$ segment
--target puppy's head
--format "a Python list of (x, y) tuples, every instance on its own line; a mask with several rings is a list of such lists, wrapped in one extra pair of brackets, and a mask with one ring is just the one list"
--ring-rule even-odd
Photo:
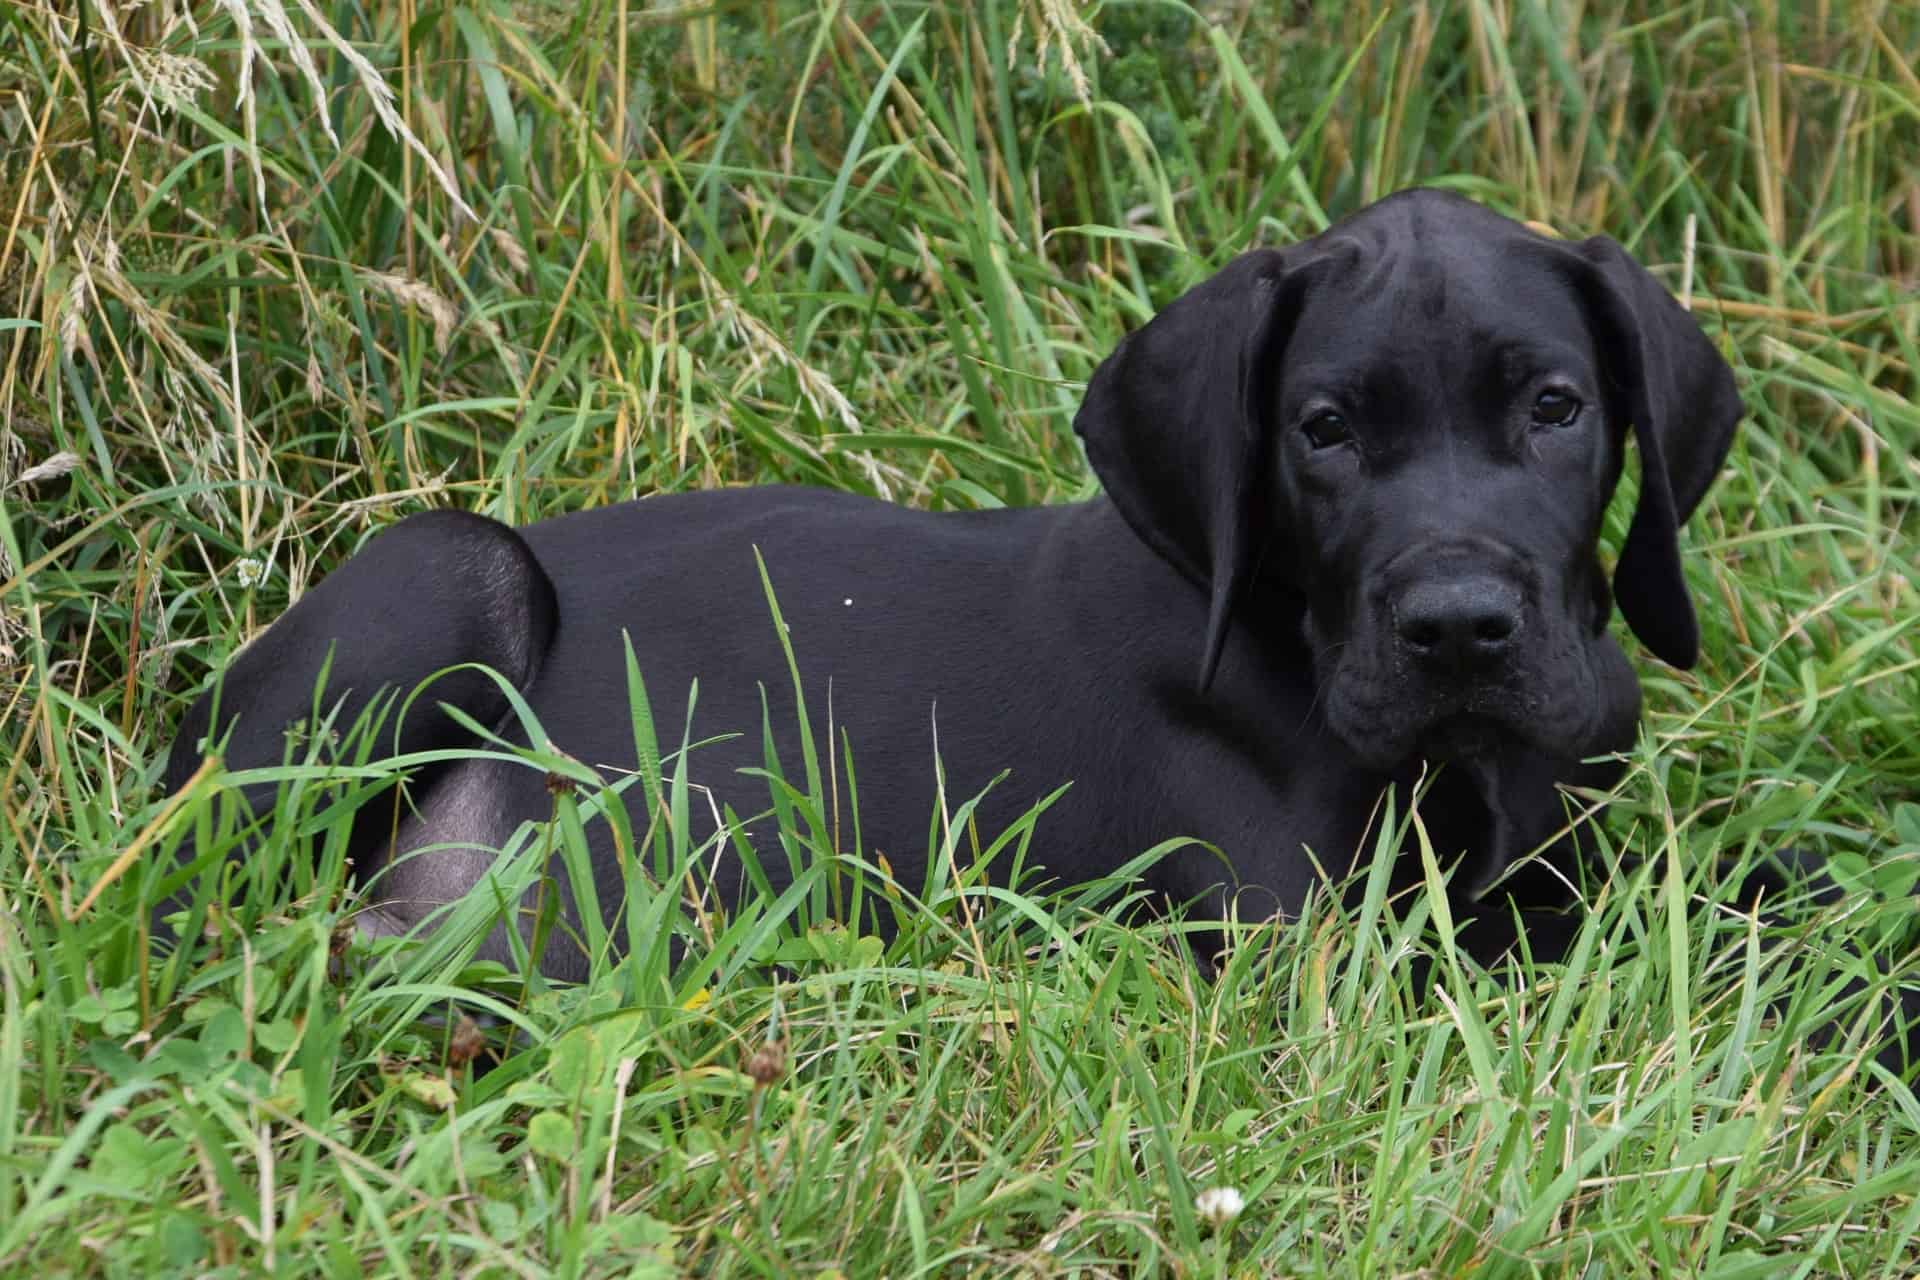
[[(1661, 659), (1684, 668), (1697, 657), (1697, 628), (1678, 562), (1676, 535), (1723, 461), (1742, 410), (1730, 370), (1685, 310), (1610, 239), (1559, 243), (1451, 194), (1415, 190), (1379, 202), (1308, 242), (1241, 256), (1126, 339), (1095, 374), (1076, 422), (1093, 466), (1134, 531), (1211, 596), (1200, 678), (1209, 682), (1235, 615), (1259, 633), (1294, 627), (1313, 655), (1327, 723), (1359, 759), (1382, 767), (1410, 757), (1471, 758), (1519, 740), (1564, 758), (1622, 747), (1616, 655), (1604, 630), (1615, 594), (1633, 631)], [(1630, 429), (1641, 456), (1641, 492), (1610, 592), (1595, 547)]]

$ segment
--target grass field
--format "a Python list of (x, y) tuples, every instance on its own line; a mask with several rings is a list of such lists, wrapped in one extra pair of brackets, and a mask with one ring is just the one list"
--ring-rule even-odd
[[(0, 892), (0, 1273), (381, 1274), (1901, 1276), (1920, 1271), (1920, 1103), (1868, 1060), (1860, 1007), (1827, 1052), (1805, 1044), (1861, 944), (1911, 966), (1920, 815), (1920, 627), (1912, 546), (1920, 423), (1920, 8), (1900, 3), (1549, 0), (1108, 6), (1086, 27), (1064, 1), (641, 4), (20, 0), (0, 12)], [(1173, 924), (1126, 926), (1127, 883), (998, 895), (964, 879), (938, 887), (889, 944), (824, 928), (821, 892), (699, 917), (671, 890), (688, 867), (679, 690), (649, 689), (634, 718), (655, 810), (628, 902), (642, 939), (692, 938), (677, 968), (661, 946), (602, 961), (584, 988), (517, 982), (464, 962), (490, 906), (476, 902), (429, 946), (330, 956), (351, 909), (327, 786), (373, 795), (383, 771), (295, 769), (245, 880), (184, 954), (149, 954), (145, 910), (183, 832), (223, 839), (214, 775), (176, 804), (154, 786), (172, 724), (219, 659), (381, 527), (430, 505), (524, 520), (655, 492), (770, 480), (825, 484), (937, 509), (1067, 500), (1095, 491), (1069, 428), (1083, 379), (1120, 335), (1241, 248), (1306, 235), (1379, 194), (1440, 183), (1570, 234), (1612, 233), (1683, 293), (1739, 371), (1752, 417), (1687, 540), (1705, 657), (1681, 674), (1640, 653), (1646, 728), (1608, 820), (1613, 848), (1638, 860), (1604, 885), (1568, 964), (1489, 974), (1448, 958), (1426, 905), (1315, 908), (1293, 926), (1247, 926), (1217, 982), (1199, 978)], [(1799, 911), (1771, 944), (1725, 902), (1718, 861), (1792, 843), (1835, 857), (1856, 890), (1843, 907)], [(794, 778), (781, 850), (823, 878), (850, 870), (823, 837), (824, 782)], [(578, 850), (585, 784), (512, 854), (510, 879)], [(498, 1017), (476, 1074), (469, 1031), (424, 1019), (458, 989)], [(1408, 955), (1440, 955), (1439, 995), (1409, 994)], [(1195, 1200), (1224, 1185), (1246, 1208), (1218, 1227)]]

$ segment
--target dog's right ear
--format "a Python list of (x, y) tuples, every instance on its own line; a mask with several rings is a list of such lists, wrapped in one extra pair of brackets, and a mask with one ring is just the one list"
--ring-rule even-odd
[(1303, 246), (1245, 253), (1162, 310), (1144, 327), (1127, 336), (1094, 373), (1074, 422), (1092, 467), (1129, 526), (1155, 551), (1209, 593), (1211, 606), (1199, 681), (1204, 689), (1214, 674), (1237, 600), (1274, 526), (1265, 463), (1274, 371), (1298, 313), (1303, 286), (1297, 266)]

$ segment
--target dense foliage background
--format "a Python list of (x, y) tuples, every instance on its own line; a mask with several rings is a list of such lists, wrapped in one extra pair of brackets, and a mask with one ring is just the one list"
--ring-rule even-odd
[[(1920, 12), (1909, 4), (1493, 0), (1073, 7), (1063, 1), (634, 4), (21, 0), (0, 11), (0, 1062), (0, 1269), (99, 1272), (1028, 1273), (1910, 1274), (1920, 1263), (1920, 1104), (1866, 1058), (1865, 1005), (1826, 1053), (1804, 1043), (1861, 941), (1908, 968), (1920, 796), (1913, 506), (1920, 425)], [(603, 963), (585, 989), (551, 989), (464, 966), (484, 910), (417, 951), (345, 949), (339, 808), (314, 816), (319, 788), (382, 781), (296, 768), (242, 895), (178, 956), (148, 952), (145, 907), (182, 831), (215, 818), (214, 779), (173, 803), (153, 786), (172, 722), (218, 661), (381, 526), (440, 504), (521, 520), (664, 490), (772, 480), (826, 484), (935, 508), (1065, 500), (1094, 492), (1069, 428), (1082, 380), (1121, 334), (1243, 247), (1287, 241), (1410, 183), (1442, 183), (1569, 235), (1614, 234), (1684, 295), (1740, 371), (1753, 418), (1689, 539), (1707, 656), (1684, 675), (1642, 656), (1648, 727), (1610, 828), (1639, 864), (1608, 883), (1570, 964), (1493, 978), (1449, 961), (1436, 1000), (1409, 997), (1405, 955), (1445, 944), (1424, 903), (1249, 930), (1217, 983), (1196, 976), (1173, 926), (1123, 927), (1124, 886), (991, 897), (964, 879), (929, 897), (893, 944), (833, 932), (804, 897), (715, 921), (637, 876), (633, 910), (700, 941), (677, 969), (663, 951)], [(1835, 856), (1855, 893), (1802, 915), (1774, 952), (1721, 900), (1717, 861), (1790, 843)], [(635, 720), (667, 748), (650, 845), (667, 884), (703, 853), (672, 837), (680, 690), (655, 690)], [(462, 1026), (421, 1020), (459, 987), (498, 1016), (476, 1077)], [(802, 779), (787, 852), (840, 871), (806, 814), (835, 800)], [(1193, 1206), (1209, 1184), (1241, 1190), (1246, 1211), (1217, 1232)], [(536, 842), (575, 839), (580, 794)]]

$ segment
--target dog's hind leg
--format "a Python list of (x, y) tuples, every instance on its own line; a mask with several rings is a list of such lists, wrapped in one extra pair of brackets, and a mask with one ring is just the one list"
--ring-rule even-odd
[[(455, 747), (470, 741), (469, 732), (438, 707), (444, 702), (483, 726), (500, 723), (510, 710), (506, 694), (488, 673), (467, 668), (440, 676), (402, 717), (398, 706), (420, 683), (450, 667), (479, 663), (523, 690), (538, 672), (557, 624), (557, 603), (551, 582), (519, 534), (499, 522), (455, 510), (415, 514), (375, 538), (357, 555), (314, 587), (240, 653), (184, 716), (162, 777), (168, 791), (178, 789), (199, 767), (205, 753), (219, 750), (232, 770), (273, 766), (287, 758), (289, 732), (316, 715), (340, 734), (387, 700), (373, 758)], [(368, 805), (356, 823), (352, 845), (357, 850), (384, 836), (392, 818), (388, 805)], [(276, 783), (255, 783), (241, 791), (256, 815), (272, 808)], [(177, 885), (154, 919), (186, 904), (186, 892)], [(182, 843), (177, 867), (196, 860), (191, 839)], [(417, 792), (432, 786), (431, 776), (415, 775)]]

